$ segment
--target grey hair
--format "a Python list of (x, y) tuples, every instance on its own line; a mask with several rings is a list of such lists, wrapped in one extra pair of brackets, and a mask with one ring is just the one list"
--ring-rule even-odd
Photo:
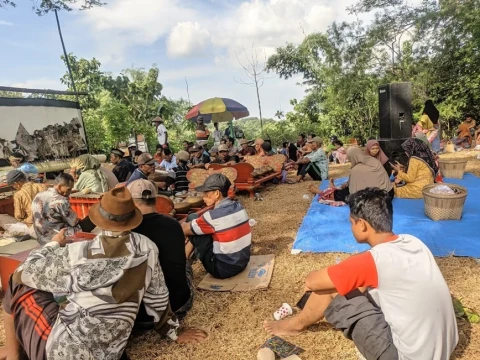
[(64, 173), (62, 173), (56, 177), (55, 180), (55, 185), (68, 186), (70, 186), (74, 184), (74, 179), (70, 174)]

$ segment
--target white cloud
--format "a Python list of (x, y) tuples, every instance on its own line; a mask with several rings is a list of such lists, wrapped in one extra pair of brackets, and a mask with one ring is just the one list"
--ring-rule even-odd
[(8, 21), (2, 20), (0, 20), (0, 26), (14, 26), (14, 23)]
[(176, 24), (169, 34), (167, 41), (167, 52), (170, 57), (175, 57), (200, 56), (206, 54), (210, 43), (210, 34), (208, 30), (200, 25), (198, 22), (181, 22)]
[(34, 79), (18, 82), (6, 82), (7, 84), (6, 86), (35, 89), (63, 90), (67, 87), (59, 81), (61, 80), (43, 77), (42, 78)]
[[(245, 102), (253, 115), (258, 115), (255, 94), (249, 87), (237, 84), (234, 79), (245, 78), (236, 58), (235, 51), (241, 56), (243, 47), (250, 56), (253, 43), (259, 52), (259, 60), (263, 60), (263, 52), (268, 56), (274, 53), (275, 49), (289, 42), (300, 43), (308, 33), (325, 31), (332, 22), (350, 19), (345, 9), (358, 0), (244, 0), (221, 2), (216, 5), (190, 0), (110, 0), (107, 6), (90, 10), (79, 15), (86, 21), (97, 47), (95, 54), (107, 68), (130, 66), (129, 51), (136, 51), (137, 47), (154, 50), (162, 57), (164, 45), (168, 59), (162, 58), (160, 80), (164, 85), (164, 93), (173, 97), (186, 95), (184, 77), (188, 78), (191, 99), (194, 103), (210, 96), (229, 96)], [(303, 89), (295, 85), (295, 81), (287, 81), (276, 78), (267, 80), (261, 93), (265, 116), (272, 116), (277, 109), (290, 110), (289, 99), (302, 96)]]
[(195, 11), (181, 5), (179, 0), (116, 0), (103, 7), (91, 9), (82, 13), (87, 24), (92, 30), (93, 37), (97, 41), (99, 56), (105, 63), (112, 62), (117, 64), (124, 61), (124, 56), (133, 45), (151, 45), (169, 33), (172, 28), (181, 20), (187, 21), (195, 19)]

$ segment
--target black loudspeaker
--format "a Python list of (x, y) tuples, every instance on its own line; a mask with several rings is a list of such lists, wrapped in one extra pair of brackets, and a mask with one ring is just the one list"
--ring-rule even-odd
[(401, 144), (408, 139), (404, 138), (406, 139), (380, 139), (376, 140), (379, 142), (381, 148), (388, 157), (391, 159), (392, 155), (403, 154), (405, 151), (402, 149)]
[(411, 126), (413, 117), (412, 110), (412, 84), (407, 82), (402, 83), (394, 83), (378, 86), (379, 102), (379, 122), (380, 138), (389, 139), (403, 139), (411, 136)]

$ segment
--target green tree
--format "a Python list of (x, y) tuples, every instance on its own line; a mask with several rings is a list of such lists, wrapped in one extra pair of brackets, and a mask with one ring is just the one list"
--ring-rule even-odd
[[(69, 61), (77, 90), (81, 92), (87, 92), (88, 96), (80, 96), (80, 102), (85, 120), (85, 124), (89, 145), (91, 151), (106, 151), (120, 141), (127, 141), (134, 132), (145, 136), (150, 149), (154, 149), (157, 142), (155, 131), (151, 121), (158, 115), (163, 118), (168, 129), (170, 140), (176, 148), (180, 148), (180, 138), (194, 139), (193, 124), (183, 119), (184, 115), (192, 105), (183, 99), (177, 100), (168, 99), (161, 94), (163, 87), (159, 80), (159, 69), (154, 65), (149, 69), (138, 68), (126, 69), (116, 76), (102, 70), (100, 62), (94, 58), (90, 60), (79, 58), (69, 53)], [(70, 90), (73, 88), (69, 74), (65, 73), (61, 80)]]

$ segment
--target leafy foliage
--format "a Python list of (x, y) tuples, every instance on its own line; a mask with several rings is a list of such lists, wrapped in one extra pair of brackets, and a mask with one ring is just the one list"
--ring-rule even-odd
[[(159, 70), (155, 65), (149, 69), (126, 69), (116, 77), (101, 70), (101, 63), (95, 58), (88, 60), (69, 54), (69, 61), (77, 91), (82, 92), (87, 92), (88, 96), (81, 96), (80, 99), (90, 151), (94, 152), (105, 151), (132, 136), (134, 132), (145, 136), (150, 149), (154, 149), (157, 142), (154, 128), (151, 122), (156, 116), (161, 116), (165, 121), (173, 147), (179, 149), (181, 141), (185, 136), (188, 140), (194, 139), (193, 124), (184, 120), (183, 116), (192, 105), (183, 99), (177, 100), (168, 99), (160, 94), (164, 86), (158, 82)], [(71, 91), (73, 88), (70, 77), (67, 72), (61, 80)]]
[(268, 59), (267, 68), (286, 79), (299, 74), (303, 76), (302, 86), (306, 87), (306, 95), (302, 100), (293, 99), (294, 111), (286, 115), (287, 120), (297, 124), (308, 122), (318, 123), (321, 135), (328, 136), (334, 134), (346, 137), (355, 137), (363, 141), (377, 135), (378, 112), (377, 87), (384, 83), (408, 81), (413, 83), (414, 109), (416, 118), (420, 115), (423, 104), (429, 97), (437, 104), (449, 135), (467, 111), (479, 115), (480, 93), (480, 28), (477, 23), (480, 13), (480, 0), (445, 0), (441, 1), (425, 0), (415, 6), (404, 0), (362, 0), (348, 9), (353, 14), (359, 15), (372, 11), (376, 12), (374, 19), (367, 27), (360, 21), (349, 23), (334, 24), (324, 33), (310, 34), (300, 45), (288, 44), (280, 48)]

